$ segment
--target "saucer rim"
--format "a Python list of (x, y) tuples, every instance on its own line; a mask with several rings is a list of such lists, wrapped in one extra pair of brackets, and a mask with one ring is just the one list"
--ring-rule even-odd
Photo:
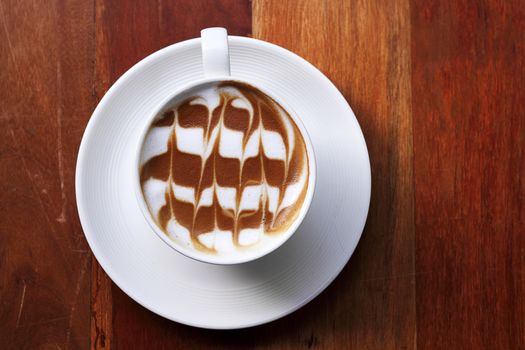
[(205, 322), (191, 322), (164, 312), (153, 305), (140, 299), (132, 288), (123, 288), (126, 284), (110, 260), (105, 258), (97, 241), (96, 236), (90, 233), (94, 231), (88, 212), (84, 205), (86, 196), (82, 184), (82, 178), (86, 164), (84, 160), (88, 139), (92, 138), (98, 119), (102, 117), (102, 111), (112, 98), (113, 94), (123, 85), (127, 83), (130, 76), (147, 64), (169, 54), (173, 51), (182, 49), (200, 42), (200, 38), (191, 39), (170, 45), (144, 58), (123, 74), (110, 88), (103, 97), (95, 109), (85, 129), (78, 153), (75, 180), (76, 199), (79, 217), (86, 239), (94, 255), (102, 268), (116, 285), (136, 302), (151, 311), (165, 318), (179, 323), (201, 328), (212, 329), (238, 329), (247, 328), (267, 323), (278, 319), (290, 314), (299, 309), (316, 297), (331, 284), (344, 268), (353, 254), (360, 239), (367, 219), (370, 205), (371, 189), (371, 174), (369, 154), (363, 134), (355, 115), (348, 103), (336, 86), (325, 75), (309, 62), (291, 51), (274, 44), (256, 39), (229, 35), (228, 39), (241, 45), (256, 45), (257, 49), (274, 51), (286, 56), (295, 64), (304, 66), (312, 74), (329, 85), (331, 92), (349, 112), (349, 116), (354, 118), (359, 132), (362, 136), (359, 141), (368, 161), (367, 166), (358, 170), (363, 172), (365, 190), (363, 194), (366, 198), (366, 209), (357, 226), (361, 228), (356, 233), (354, 240), (349, 247), (345, 249), (348, 253), (348, 257), (344, 262), (320, 287), (294, 306), (272, 316), (256, 320), (252, 322), (245, 322), (241, 325), (211, 325)]

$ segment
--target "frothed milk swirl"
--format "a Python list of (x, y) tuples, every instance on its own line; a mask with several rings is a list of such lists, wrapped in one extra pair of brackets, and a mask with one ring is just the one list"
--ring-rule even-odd
[(197, 250), (212, 253), (233, 253), (240, 250), (256, 249), (266, 239), (286, 231), (297, 217), (302, 206), (308, 189), (309, 163), (305, 142), (295, 122), (280, 105), (259, 90), (247, 84), (232, 82), (210, 83), (192, 91), (191, 96), (170, 106), (157, 115), (146, 135), (141, 154), (140, 180), (143, 194), (150, 212), (160, 228), (173, 240), (181, 244), (192, 246)]

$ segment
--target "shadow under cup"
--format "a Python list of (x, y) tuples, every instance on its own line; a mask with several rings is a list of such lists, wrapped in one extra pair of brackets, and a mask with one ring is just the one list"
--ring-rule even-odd
[(238, 264), (259, 258), (278, 248), (294, 233), (306, 214), (313, 196), (316, 172), (314, 155), (310, 139), (300, 120), (280, 101), (250, 84), (236, 80), (215, 78), (197, 83), (183, 89), (173, 95), (150, 117), (139, 143), (136, 183), (137, 197), (146, 220), (161, 239), (180, 253), (200, 261), (218, 264)]

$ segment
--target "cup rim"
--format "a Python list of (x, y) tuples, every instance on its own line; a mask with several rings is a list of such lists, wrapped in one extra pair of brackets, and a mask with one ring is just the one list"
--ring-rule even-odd
[[(216, 265), (233, 265), (245, 263), (259, 259), (278, 249), (294, 235), (308, 213), (315, 192), (317, 165), (315, 154), (310, 136), (302, 121), (293, 109), (272, 93), (245, 79), (229, 76), (215, 76), (192, 81), (182, 86), (171, 93), (159, 103), (157, 107), (147, 116), (145, 124), (139, 135), (133, 166), (133, 185), (140, 210), (151, 228), (162, 241), (177, 252), (196, 261)], [(253, 254), (236, 257), (233, 253), (231, 258), (227, 258), (223, 255), (207, 255), (194, 249), (187, 249), (170, 238), (158, 225), (147, 205), (142, 189), (140, 178), (141, 158), (144, 141), (154, 119), (168, 104), (178, 96), (201, 85), (228, 81), (238, 82), (248, 84), (259, 90), (277, 102), (288, 114), (296, 124), (305, 142), (308, 158), (309, 172), (307, 193), (298, 215), (287, 230), (280, 234), (280, 239)]]

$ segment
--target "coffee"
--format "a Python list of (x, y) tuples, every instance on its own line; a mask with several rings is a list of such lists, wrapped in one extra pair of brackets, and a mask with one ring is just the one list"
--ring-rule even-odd
[(146, 135), (141, 154), (140, 183), (149, 211), (159, 227), (175, 241), (209, 253), (222, 253), (255, 248), (265, 237), (281, 234), (286, 231), (296, 219), (305, 199), (308, 188), (309, 162), (305, 141), (298, 127), (288, 113), (274, 100), (259, 90), (247, 84), (233, 81), (209, 83), (193, 89), (184, 97), (172, 102), (157, 115)]

